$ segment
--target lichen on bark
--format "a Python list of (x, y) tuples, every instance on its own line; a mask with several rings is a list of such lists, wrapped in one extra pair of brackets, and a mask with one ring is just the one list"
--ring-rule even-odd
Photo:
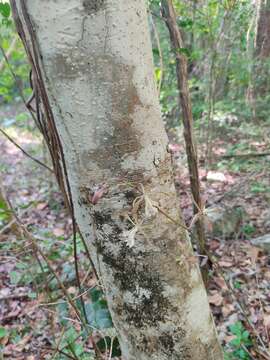
[(103, 9), (105, 5), (105, 0), (83, 0), (83, 6), (86, 12), (86, 13), (90, 15), (95, 13)]

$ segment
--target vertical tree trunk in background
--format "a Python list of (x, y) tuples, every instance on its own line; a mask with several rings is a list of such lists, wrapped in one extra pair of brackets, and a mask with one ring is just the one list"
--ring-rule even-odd
[(270, 56), (270, 0), (258, 0), (256, 32), (254, 59), (255, 62), (253, 78), (253, 87), (252, 91), (253, 99), (252, 97), (254, 118), (263, 118), (263, 119), (268, 117), (268, 110), (265, 105), (267, 101), (266, 100), (266, 96), (269, 96), (270, 82), (269, 78), (270, 76), (270, 62), (269, 64)]
[(270, 57), (270, 0), (259, 0), (258, 16), (257, 20), (256, 39), (255, 55), (256, 57), (261, 59), (268, 58)]
[[(117, 329), (124, 359), (131, 360), (170, 359), (219, 360), (223, 358), (218, 342), (199, 270), (193, 259), (191, 247), (187, 235), (179, 225), (178, 205), (172, 175), (170, 154), (166, 151), (168, 141), (161, 118), (153, 72), (152, 58), (145, 0), (60, 0), (56, 1), (28, 0), (11, 0), (17, 26), (20, 22), (26, 34), (28, 51), (38, 53), (38, 59), (63, 153), (67, 176), (66, 182), (70, 187), (76, 220), (91, 253), (92, 259), (104, 287), (114, 324)], [(27, 14), (22, 8), (25, 2)]]
[[(180, 106), (181, 104), (184, 129), (184, 134), (189, 170), (191, 189), (192, 195), (195, 203), (193, 206), (195, 216), (203, 206), (200, 191), (200, 184), (198, 164), (197, 150), (193, 132), (193, 118), (191, 100), (188, 82), (188, 64), (186, 56), (181, 51), (184, 47), (182, 35), (178, 26), (177, 23), (175, 11), (171, 0), (162, 0), (161, 3), (163, 16), (169, 31), (171, 40), (172, 48), (175, 54), (176, 62), (176, 74), (178, 83)], [(205, 231), (204, 228), (204, 217), (199, 215), (196, 224), (198, 251), (201, 256), (207, 256)], [(206, 265), (202, 272), (204, 281), (207, 282), (208, 269)]]

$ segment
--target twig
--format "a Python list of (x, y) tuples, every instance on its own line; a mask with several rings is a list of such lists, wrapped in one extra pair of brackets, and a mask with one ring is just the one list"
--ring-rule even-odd
[[(179, 100), (182, 110), (184, 130), (184, 135), (189, 172), (191, 191), (194, 199), (197, 206), (193, 205), (193, 213), (195, 217), (198, 212), (198, 209), (202, 209), (202, 202), (200, 184), (198, 162), (197, 148), (194, 136), (192, 107), (191, 98), (188, 81), (188, 60), (184, 53), (180, 51), (185, 47), (182, 34), (178, 26), (175, 11), (172, 0), (161, 0), (161, 11), (166, 23), (170, 36), (172, 49), (175, 55), (176, 65), (176, 73), (178, 86)], [(198, 250), (201, 255), (206, 255), (206, 238), (204, 226), (204, 218), (198, 215), (196, 223), (197, 241)], [(202, 271), (203, 280), (207, 284), (208, 272), (208, 267), (206, 266)]]
[[(62, 282), (60, 278), (49, 261), (46, 256), (40, 248), (37, 243), (37, 239), (32, 235), (22, 223), (20, 219), (19, 219), (8, 198), (7, 197), (7, 201), (8, 205), (17, 221), (17, 223), (20, 227), (22, 231), (22, 232), (29, 240), (30, 241), (35, 252), (39, 254), (45, 262), (47, 266), (56, 279), (60, 288), (61, 288), (68, 302), (75, 312), (76, 315), (80, 322), (84, 327), (86, 331), (90, 334), (88, 329), (92, 327), (88, 324), (87, 316), (84, 320), (77, 308), (74, 302), (74, 301), (69, 294)], [(100, 358), (100, 352), (91, 334), (90, 338), (91, 337), (93, 345), (97, 358)]]
[(16, 223), (16, 220), (14, 219), (12, 219), (9, 223), (4, 226), (0, 231), (0, 235), (4, 234), (4, 233)]
[(78, 318), (81, 319), (81, 316), (74, 303), (71, 297), (67, 291), (60, 278), (54, 269), (44, 253), (37, 244), (36, 238), (29, 232), (21, 221), (18, 217), (15, 211), (12, 206), (11, 202), (7, 199), (8, 204), (13, 213), (14, 216), (24, 235), (28, 238), (32, 245), (34, 249), (42, 258), (45, 262), (49, 269), (52, 273), (56, 279), (60, 288), (61, 288), (69, 303), (71, 305), (75, 312)]
[(252, 360), (256, 360), (252, 355), (245, 345), (243, 344), (241, 344), (242, 349), (249, 355)]
[(241, 158), (259, 157), (269, 156), (270, 154), (270, 152), (264, 152), (260, 153), (252, 152), (250, 153), (242, 154), (238, 154), (224, 155), (219, 158), (224, 159), (228, 159), (236, 157)]
[(55, 352), (54, 353), (51, 358), (51, 360), (54, 360), (56, 356), (59, 351), (59, 347), (61, 343), (65, 330), (65, 328), (63, 327), (59, 338), (56, 344)]
[(174, 219), (170, 216), (162, 209), (158, 206), (157, 205), (153, 205), (158, 211), (166, 217), (172, 222), (177, 225), (185, 229), (185, 230), (190, 231), (190, 230), (191, 229), (186, 226), (182, 224), (178, 221)]
[[(42, 307), (48, 306), (51, 306), (67, 303), (67, 301), (63, 301), (65, 300), (61, 301), (46, 303), (42, 303), (38, 305)], [(92, 289), (96, 286), (92, 286), (94, 287), (91, 287), (86, 290), (82, 293), (78, 295), (71, 299), (74, 301), (78, 299), (86, 294)]]
[(256, 352), (266, 360), (270, 360), (270, 354), (269, 356), (263, 352), (259, 349), (256, 349)]
[(12, 294), (4, 296), (2, 296), (0, 297), (0, 301), (10, 300), (14, 299), (27, 298), (29, 297), (29, 294), (28, 293), (25, 293), (21, 294)]
[[(13, 219), (0, 230), (0, 235), (4, 234), (4, 233), (16, 223), (16, 219), (13, 217)], [(30, 203), (28, 207), (23, 210), (20, 214), (20, 216), (22, 216), (26, 213), (32, 208), (33, 204), (34, 203)], [(3, 192), (3, 190), (4, 189), (0, 188), (0, 191)], [(12, 214), (13, 215), (13, 213), (14, 212), (10, 211)]]
[(45, 164), (31, 155), (18, 144), (2, 129), (0, 127), (0, 132), (15, 146), (26, 156), (41, 166), (45, 168), (52, 173), (54, 173), (54, 171)]
[[(64, 351), (60, 349), (57, 349), (57, 353), (58, 352), (68, 358), (68, 359), (77, 360), (77, 359), (72, 356)], [(56, 348), (51, 346), (52, 347), (47, 347), (49, 346), (45, 347), (45, 349), (50, 350), (56, 350)]]
[[(7, 51), (6, 52), (6, 58), (9, 59), (12, 54), (12, 53), (15, 48), (17, 41), (18, 40), (16, 36), (12, 39), (12, 40), (10, 45)], [(6, 63), (6, 59), (5, 58), (1, 60), (0, 65), (0, 74), (4, 68)]]
[(108, 360), (111, 360), (112, 357), (113, 345), (115, 337), (112, 337), (111, 339), (110, 350), (108, 358)]

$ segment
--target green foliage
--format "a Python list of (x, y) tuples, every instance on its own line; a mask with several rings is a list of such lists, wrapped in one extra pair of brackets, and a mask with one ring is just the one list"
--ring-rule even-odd
[(241, 289), (242, 285), (241, 282), (237, 281), (236, 280), (233, 284), (234, 288), (237, 289)]
[(0, 5), (0, 14), (5, 18), (9, 18), (10, 14), (11, 11), (10, 6), (7, 2), (1, 2)]
[(112, 328), (113, 326), (110, 314), (107, 305), (107, 303), (102, 292), (95, 288), (90, 290), (90, 292), (91, 302), (87, 302), (85, 305), (86, 313), (88, 322), (90, 326), (96, 329), (101, 329)]
[(269, 193), (270, 191), (270, 187), (260, 182), (256, 182), (256, 181), (251, 184), (251, 186), (250, 191), (255, 194), (260, 193)]
[(2, 25), (8, 27), (9, 25), (10, 27), (12, 23), (10, 19), (9, 18), (11, 14), (11, 9), (9, 3), (1, 1), (0, 4), (0, 16), (2, 17), (1, 22)]
[(240, 321), (239, 321), (229, 327), (230, 332), (234, 335), (235, 335), (235, 338), (229, 344), (232, 350), (231, 352), (227, 352), (224, 359), (233, 360), (239, 359), (244, 360), (249, 360), (251, 359), (247, 351), (248, 349), (252, 344), (249, 331), (246, 330), (243, 325)]
[[(19, 39), (17, 39), (16, 44), (12, 46), (12, 50), (8, 60), (9, 64), (7, 64), (3, 55), (2, 51), (0, 51), (0, 63), (3, 63), (3, 67), (1, 71), (0, 82), (0, 103), (7, 103), (16, 100), (21, 100), (21, 90), (26, 98), (30, 95), (31, 91), (29, 88), (29, 67), (23, 47)], [(13, 43), (14, 39), (17, 35), (14, 25), (11, 18), (11, 11), (9, 3), (5, 2), (0, 2), (0, 45), (3, 51), (7, 54), (8, 51)], [(15, 79), (12, 73), (12, 70), (15, 75)]]
[(249, 224), (244, 224), (242, 228), (242, 232), (245, 236), (246, 238), (250, 238), (256, 231), (256, 229), (252, 224), (248, 223)]
[(7, 207), (7, 205), (4, 200), (0, 198), (0, 225), (1, 225), (10, 218), (11, 213), (10, 212)]
[[(218, 104), (219, 109), (228, 112), (232, 112), (241, 118), (252, 119), (252, 107), (246, 100), (246, 92), (251, 83), (252, 77), (251, 73), (253, 60), (252, 51), (254, 36), (253, 28), (249, 29), (251, 19), (254, 9), (249, 0), (236, 1), (226, 0), (222, 1), (208, 0), (201, 3), (199, 7), (188, 2), (173, 1), (177, 14), (177, 20), (186, 45), (178, 51), (187, 56), (189, 64), (190, 82), (190, 88), (193, 106), (193, 113), (195, 120), (200, 119), (203, 113), (208, 111), (209, 105), (209, 91), (211, 84), (210, 72), (212, 63), (215, 81), (215, 91), (214, 108)], [(156, 39), (153, 35), (153, 52), (156, 69), (157, 80), (160, 80), (160, 74), (163, 70), (163, 77), (160, 98), (163, 112), (169, 122), (170, 126), (174, 126), (180, 119), (178, 108), (178, 96), (175, 72), (175, 62), (174, 55), (170, 48), (168, 31), (163, 21), (156, 16), (152, 17), (156, 25), (162, 50), (163, 69), (161, 69), (160, 55), (156, 48)], [(148, 2), (152, 13), (159, 15), (160, 1), (154, 0)], [(262, 111), (266, 112), (269, 101), (264, 97), (259, 112), (263, 115)], [(249, 40), (246, 35), (249, 30)], [(218, 49), (214, 48), (218, 42)]]
[[(66, 348), (67, 351), (72, 355), (76, 354), (77, 357), (84, 359), (84, 355), (87, 360), (89, 355), (84, 349), (84, 343), (89, 337), (89, 333), (91, 333), (95, 330), (99, 330), (100, 334), (108, 329), (113, 328), (111, 317), (107, 305), (107, 303), (101, 290), (94, 288), (88, 291), (89, 300), (85, 302), (85, 307), (87, 319), (87, 331), (83, 328), (79, 333), (69, 324), (69, 306), (67, 302), (57, 304), (57, 308), (60, 318), (60, 324), (66, 328), (64, 335), (64, 339), (61, 343), (61, 346)], [(117, 338), (113, 336), (112, 337), (105, 335), (96, 343), (101, 352), (105, 352), (112, 347), (112, 357), (121, 355), (119, 344)], [(83, 318), (84, 314), (82, 305), (79, 299), (76, 300), (76, 305)]]
[(7, 335), (7, 331), (4, 327), (0, 327), (0, 339), (6, 336)]

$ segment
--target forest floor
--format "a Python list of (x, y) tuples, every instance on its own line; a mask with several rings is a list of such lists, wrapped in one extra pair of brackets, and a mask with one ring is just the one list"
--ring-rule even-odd
[[(268, 144), (255, 133), (248, 134), (237, 127), (222, 129), (222, 137), (217, 131), (214, 149), (215, 160), (210, 172), (200, 169), (204, 199), (207, 207), (217, 206), (234, 208), (241, 206), (245, 214), (234, 233), (230, 237), (213, 235), (213, 223), (208, 226), (208, 242), (209, 248), (216, 260), (211, 271), (208, 289), (209, 299), (215, 319), (220, 339), (226, 351), (232, 355), (227, 359), (270, 359), (270, 255), (251, 244), (249, 239), (270, 232), (270, 182), (269, 157), (217, 159), (225, 154), (251, 151), (264, 152)], [(46, 262), (38, 255), (33, 247), (33, 239), (22, 234), (21, 229), (13, 223), (14, 217), (0, 216), (0, 267), (0, 359), (24, 359), (29, 360), (52, 359), (87, 359), (87, 349), (93, 349), (93, 341), (99, 341), (101, 331), (86, 339), (81, 339), (80, 324), (73, 310), (68, 309), (58, 282)], [(71, 297), (76, 297), (77, 293), (74, 266), (71, 220), (64, 206), (62, 197), (51, 174), (27, 157), (9, 141), (1, 135), (0, 140), (1, 168), (1, 179), (4, 191), (25, 228), (32, 234)], [(0, 114), (0, 125), (14, 140), (35, 157), (46, 161), (41, 139), (21, 107), (1, 109)], [(180, 195), (180, 203), (186, 222), (190, 223), (192, 216), (192, 202), (189, 192), (188, 172), (181, 167), (176, 178)], [(97, 283), (88, 264), (82, 245), (78, 243), (80, 266), (80, 275), (84, 289), (92, 289)], [(111, 357), (110, 351), (104, 351), (104, 360)]]

